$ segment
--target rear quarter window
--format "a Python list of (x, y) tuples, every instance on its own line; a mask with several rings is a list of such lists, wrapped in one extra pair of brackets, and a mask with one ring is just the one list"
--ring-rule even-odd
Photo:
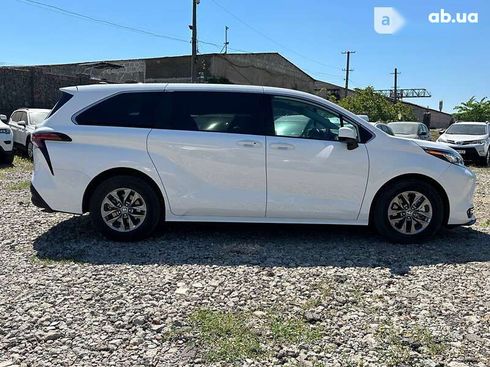
[(111, 126), (118, 127), (149, 128), (154, 127), (158, 121), (165, 117), (169, 108), (168, 102), (168, 98), (164, 98), (164, 92), (139, 92), (135, 93), (121, 93), (101, 101), (78, 114), (75, 118), (76, 124), (83, 125)]
[(62, 92), (62, 96), (61, 97), (57, 102), (51, 111), (46, 117), (45, 120), (53, 115), (65, 104), (73, 97), (73, 95), (65, 92)]

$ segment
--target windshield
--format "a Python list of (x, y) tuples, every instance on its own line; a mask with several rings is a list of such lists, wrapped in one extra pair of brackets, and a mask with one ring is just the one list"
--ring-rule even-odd
[(485, 125), (475, 124), (454, 124), (448, 128), (446, 132), (448, 134), (470, 135), (485, 135), (486, 133)]
[(39, 124), (40, 123), (45, 120), (46, 116), (48, 115), (50, 111), (31, 111), (30, 113), (31, 123), (35, 125)]
[(389, 126), (393, 131), (396, 134), (409, 135), (418, 133), (418, 124), (410, 123), (390, 123)]

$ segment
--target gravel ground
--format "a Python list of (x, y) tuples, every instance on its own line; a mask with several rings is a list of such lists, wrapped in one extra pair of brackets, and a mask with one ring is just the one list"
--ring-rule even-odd
[(93, 232), (88, 217), (44, 213), (31, 205), (28, 190), (30, 163), (17, 158), (14, 168), (0, 168), (0, 366), (112, 366), (241, 365), (257, 366), (278, 365), (301, 366), (490, 366), (490, 169), (476, 168), (478, 183), (475, 204), (479, 220), (476, 225), (443, 232), (433, 240), (422, 245), (391, 245), (366, 228), (322, 226), (272, 225), (170, 224), (152, 238), (134, 245), (109, 243)]

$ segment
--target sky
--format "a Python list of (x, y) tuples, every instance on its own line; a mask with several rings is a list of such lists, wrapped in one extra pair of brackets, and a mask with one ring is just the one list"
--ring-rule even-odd
[[(411, 102), (437, 109), (441, 99), (444, 103), (444, 111), (451, 112), (454, 106), (475, 96), (479, 99), (490, 95), (490, 0), (300, 0), (201, 0), (198, 10), (199, 53), (220, 52), (224, 41), (224, 27), (229, 26), (230, 52), (279, 52), (314, 78), (339, 85), (344, 85), (345, 50), (352, 50), (350, 87), (372, 86), (379, 90), (393, 88), (393, 71), (396, 66), (400, 72), (398, 84), (400, 88), (428, 88), (433, 98), (410, 99)], [(190, 54), (190, 31), (192, 0), (34, 0), (0, 0), (0, 65), (28, 65), (167, 56)], [(405, 20), (405, 25), (394, 34), (377, 34), (374, 28), (374, 7), (393, 7)], [(455, 17), (457, 13), (478, 13), (478, 23), (433, 23), (428, 20), (431, 13), (441, 14), (441, 9)], [(39, 2), (91, 17), (148, 32), (144, 33), (74, 16), (40, 5)]]

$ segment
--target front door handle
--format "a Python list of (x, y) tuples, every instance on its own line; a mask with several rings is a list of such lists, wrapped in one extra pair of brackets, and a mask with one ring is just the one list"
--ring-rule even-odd
[(271, 143), (270, 146), (270, 148), (274, 149), (283, 150), (292, 150), (294, 149), (294, 145), (286, 143)]
[(261, 145), (261, 143), (257, 141), (249, 140), (242, 140), (237, 142), (237, 145), (245, 147), (260, 147)]

